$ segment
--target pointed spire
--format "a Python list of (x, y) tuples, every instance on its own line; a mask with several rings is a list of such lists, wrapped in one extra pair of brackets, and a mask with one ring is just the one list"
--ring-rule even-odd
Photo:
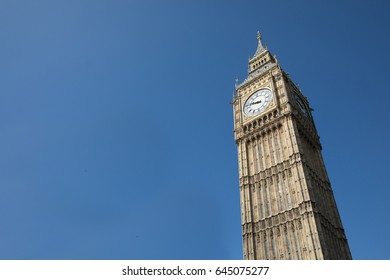
[(259, 31), (257, 33), (258, 45), (257, 49), (254, 55), (254, 57), (265, 51), (266, 49), (263, 45), (261, 39), (261, 35)]

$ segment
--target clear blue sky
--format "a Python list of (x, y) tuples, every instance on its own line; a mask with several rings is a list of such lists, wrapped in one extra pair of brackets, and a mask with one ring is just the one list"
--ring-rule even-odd
[(257, 48), (256, 31), (261, 30), (264, 42), (309, 99), (323, 146), (323, 154), (354, 259), (390, 259), (389, 184), (389, 125), (390, 1), (215, 1), (81, 0), (37, 1), (0, 0), (0, 259), (242, 259), (237, 157), (233, 134), (233, 117), (230, 102), (236, 76), (241, 82), (247, 74), (247, 59)]

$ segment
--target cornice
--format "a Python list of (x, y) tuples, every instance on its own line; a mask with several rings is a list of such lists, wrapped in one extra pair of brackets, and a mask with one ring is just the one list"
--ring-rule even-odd
[(238, 90), (248, 85), (256, 79), (254, 78), (256, 78), (260, 77), (274, 69), (278, 64), (275, 62), (269, 61), (259, 68), (256, 69), (250, 72), (249, 73), (247, 78), (240, 84), (236, 85), (236, 90)]
[(242, 125), (234, 131), (236, 135), (236, 143), (247, 138), (249, 142), (251, 138), (262, 137), (260, 136), (269, 133), (278, 128), (282, 126), (281, 120), (285, 117), (291, 114), (289, 112), (279, 116), (279, 111), (276, 107), (275, 109), (268, 112), (256, 118), (249, 122), (244, 125)]

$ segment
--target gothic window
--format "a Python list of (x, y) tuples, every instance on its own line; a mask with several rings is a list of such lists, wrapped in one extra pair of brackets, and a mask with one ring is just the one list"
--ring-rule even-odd
[(284, 203), (283, 200), (283, 195), (279, 179), (277, 179), (277, 187), (279, 196), (280, 210), (280, 211), (284, 211), (285, 209)]
[(275, 164), (277, 163), (277, 160), (275, 150), (274, 138), (271, 135), (269, 139), (271, 146), (271, 151), (273, 159)]
[(287, 184), (287, 181), (285, 177), (283, 177), (283, 182), (286, 195), (287, 201), (287, 206), (289, 210), (291, 207), (291, 197), (289, 192), (289, 188)]
[(267, 216), (270, 216), (271, 215), (270, 200), (269, 190), (268, 186), (265, 186), (266, 196), (266, 202), (267, 212)]
[(298, 261), (300, 259), (299, 250), (298, 241), (297, 234), (296, 230), (293, 229), (293, 231), (294, 243), (297, 257)]
[(259, 156), (258, 147), (256, 144), (254, 147), (255, 159), (256, 173), (259, 173), (260, 171), (259, 160)]
[(264, 234), (264, 238), (265, 250), (265, 255), (266, 259), (269, 259), (269, 247), (267, 238), (266, 234)]
[(265, 211), (264, 204), (263, 191), (261, 185), (259, 189), (260, 197), (260, 202), (261, 214), (261, 218), (265, 218)]
[(260, 147), (260, 151), (261, 161), (263, 169), (263, 170), (266, 169), (265, 164), (264, 151), (262, 142), (260, 141), (259, 145)]
[(273, 233), (271, 231), (271, 247), (272, 245), (273, 258), (276, 259), (277, 257), (276, 251), (276, 247)]
[(289, 237), (287, 229), (287, 227), (285, 227), (285, 237), (287, 249), (288, 257), (288, 259), (291, 259), (291, 249)]
[(284, 161), (283, 160), (283, 155), (281, 145), (280, 140), (277, 134), (275, 136), (277, 144), (278, 154), (279, 154), (280, 162)]

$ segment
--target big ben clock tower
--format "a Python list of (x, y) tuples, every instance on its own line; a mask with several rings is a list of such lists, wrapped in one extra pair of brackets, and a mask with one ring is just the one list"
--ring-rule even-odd
[(260, 33), (257, 34), (258, 46), (254, 55), (249, 61), (249, 75), (241, 84), (237, 83), (233, 100), (234, 114), (234, 133), (238, 151), (240, 196), (244, 259), (351, 259), (351, 255), (321, 153), (321, 146), (307, 99), (286, 73), (282, 70), (275, 57), (263, 46)]

